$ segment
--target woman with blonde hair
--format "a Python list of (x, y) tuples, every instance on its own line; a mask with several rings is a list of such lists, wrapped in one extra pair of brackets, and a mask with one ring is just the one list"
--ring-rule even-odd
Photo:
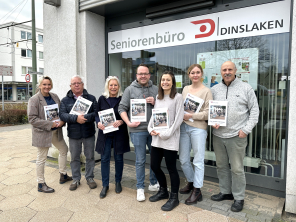
[(55, 104), (60, 105), (60, 101), (57, 95), (49, 91), (53, 88), (52, 78), (45, 76), (40, 78), (37, 87), (38, 92), (34, 96), (29, 99), (28, 106), (28, 114), (29, 122), (32, 126), (32, 146), (38, 147), (36, 165), (37, 174), (38, 190), (39, 192), (50, 193), (54, 192), (54, 189), (50, 187), (45, 183), (44, 174), (44, 168), (47, 157), (48, 150), (53, 144), (59, 151), (59, 156), (58, 160), (59, 164), (60, 180), (58, 181), (62, 184), (73, 179), (69, 175), (68, 177), (66, 169), (67, 156), (68, 148), (63, 138), (62, 130), (61, 128), (64, 124), (64, 122), (59, 120), (58, 116), (58, 112), (50, 113), (50, 116), (55, 120), (46, 120), (44, 106), (47, 106)]
[(118, 112), (118, 107), (121, 100), (122, 93), (120, 84), (119, 79), (115, 76), (110, 76), (106, 79), (105, 86), (105, 90), (102, 96), (98, 99), (97, 108), (97, 112), (99, 112), (108, 109), (113, 108), (116, 119), (116, 121), (112, 121), (112, 125), (119, 128), (119, 130), (111, 132), (104, 134), (103, 131), (105, 128), (103, 121), (99, 117), (98, 113), (96, 113), (96, 119), (97, 125), (99, 129), (96, 146), (96, 150), (101, 156), (101, 171), (103, 187), (100, 194), (100, 198), (105, 198), (109, 189), (109, 184), (110, 166), (111, 152), (112, 144), (114, 149), (115, 171), (115, 192), (119, 194), (122, 190), (121, 182), (124, 164), (123, 159), (123, 154), (130, 151), (129, 138), (126, 124), (121, 118)]
[[(209, 107), (209, 100), (213, 100), (212, 94), (210, 89), (206, 87), (202, 84), (203, 78), (203, 71), (202, 67), (198, 64), (194, 64), (189, 67), (187, 72), (188, 76), (192, 83), (191, 85), (184, 87), (182, 94), (184, 101), (188, 93), (192, 94), (192, 95), (204, 100), (204, 102), (199, 112), (197, 113), (192, 112), (190, 113), (184, 114), (184, 121), (181, 126), (180, 141), (179, 159), (181, 164), (181, 167), (188, 182), (186, 186), (178, 191), (182, 194), (187, 194), (191, 192), (190, 196), (185, 200), (185, 204), (189, 205), (197, 203), (197, 201), (202, 201), (202, 194), (200, 189), (203, 185), (204, 173), (204, 164), (205, 146), (207, 135), (207, 123)], [(193, 162), (194, 168), (193, 170), (190, 159), (190, 152), (193, 148), (194, 156)], [(193, 118), (193, 121), (188, 120)]]

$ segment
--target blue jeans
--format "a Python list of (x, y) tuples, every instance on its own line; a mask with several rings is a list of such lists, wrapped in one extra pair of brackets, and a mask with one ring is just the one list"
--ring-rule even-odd
[[(105, 147), (104, 152), (101, 156), (101, 171), (103, 187), (105, 187), (109, 186), (109, 179), (110, 169), (111, 149), (112, 141), (113, 137), (107, 137), (105, 143)], [(116, 154), (114, 149), (115, 169), (115, 181), (117, 182), (121, 182), (123, 170), (124, 163), (123, 160), (123, 154)]]
[[(135, 162), (136, 172), (137, 183), (136, 185), (137, 189), (144, 189), (145, 185), (144, 186), (145, 174), (146, 153), (146, 144), (148, 147), (150, 153), (151, 151), (151, 147), (152, 137), (147, 130), (146, 132), (138, 132), (130, 133), (131, 140), (135, 148), (136, 158), (136, 164)], [(150, 184), (154, 185), (154, 184), (158, 183), (154, 173), (153, 172), (150, 166)]]
[(82, 151), (82, 143), (84, 150), (84, 154), (86, 158), (86, 163), (85, 167), (86, 171), (85, 176), (86, 179), (94, 178), (94, 169), (95, 165), (94, 154), (95, 136), (90, 136), (92, 137), (77, 139), (73, 139), (69, 138), (69, 148), (71, 156), (71, 160), (70, 164), (72, 173), (73, 180), (80, 181), (81, 177), (81, 173), (80, 170), (81, 164), (80, 155)]
[[(196, 188), (200, 188), (203, 186), (204, 172), (204, 164), (205, 146), (207, 135), (207, 130), (201, 129), (187, 125), (186, 123), (182, 123), (180, 130), (180, 141), (179, 154), (179, 158), (181, 165), (181, 167), (185, 175), (188, 182), (193, 182), (193, 186)], [(190, 159), (190, 152), (193, 148), (194, 156), (193, 163), (194, 167), (194, 171), (191, 164)]]

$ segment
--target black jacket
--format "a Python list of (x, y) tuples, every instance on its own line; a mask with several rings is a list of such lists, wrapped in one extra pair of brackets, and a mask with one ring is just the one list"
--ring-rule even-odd
[(76, 100), (72, 91), (70, 90), (68, 91), (67, 96), (62, 99), (60, 106), (60, 119), (65, 122), (67, 123), (67, 127), (68, 137), (72, 139), (76, 139), (87, 138), (93, 136), (95, 133), (95, 127), (94, 123), (95, 119), (95, 115), (97, 104), (96, 99), (93, 95), (89, 94), (84, 88), (83, 92), (82, 97), (92, 102), (92, 104), (87, 114), (83, 115), (87, 120), (84, 124), (80, 124), (76, 121), (77, 119), (77, 115), (69, 114), (72, 108), (76, 101)]
[[(112, 141), (114, 150), (115, 149), (115, 154), (122, 154), (130, 151), (129, 138), (129, 137), (126, 124), (123, 120), (123, 125), (119, 126), (119, 130), (113, 132), (113, 141)], [(112, 108), (114, 109), (115, 117), (116, 115), (116, 120), (122, 120), (122, 119), (118, 112), (118, 107), (121, 100), (120, 96), (117, 104), (113, 107), (110, 106), (105, 96), (100, 96), (100, 97), (97, 104), (97, 109), (96, 109), (98, 112), (104, 110)], [(103, 135), (103, 131), (99, 129), (96, 145), (96, 150), (99, 154), (103, 154), (104, 152), (106, 139), (108, 135), (108, 133)], [(100, 120), (97, 112), (96, 111), (96, 116), (95, 118), (97, 123), (101, 121)]]

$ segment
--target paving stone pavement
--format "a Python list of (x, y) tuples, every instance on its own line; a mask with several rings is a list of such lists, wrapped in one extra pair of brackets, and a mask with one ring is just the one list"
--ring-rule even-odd
[[(202, 189), (203, 201), (191, 206), (184, 205), (184, 202), (188, 195), (180, 195), (180, 205), (171, 212), (160, 211), (160, 207), (165, 203), (165, 199), (154, 204), (148, 201), (149, 196), (154, 193), (147, 190), (149, 183), (149, 170), (146, 168), (146, 178), (145, 183), (146, 201), (140, 203), (136, 199), (136, 193), (135, 166), (125, 163), (122, 182), (123, 190), (119, 195), (114, 192), (115, 175), (114, 162), (111, 162), (110, 175), (110, 188), (106, 198), (100, 200), (99, 195), (102, 188), (101, 181), (100, 162), (96, 163), (95, 172), (95, 180), (98, 184), (98, 188), (92, 190), (88, 187), (84, 178), (81, 181), (81, 186), (75, 191), (69, 191), (70, 182), (62, 185), (58, 183), (59, 175), (57, 164), (52, 161), (48, 161), (45, 168), (45, 177), (47, 184), (55, 189), (55, 193), (49, 194), (41, 193), (37, 192), (36, 171), (35, 164), (37, 149), (31, 146), (31, 130), (30, 125), (20, 126), (0, 127), (0, 221), (154, 221), (169, 221), (210, 222), (267, 221), (296, 221), (296, 216), (291, 214), (284, 214), (282, 217), (282, 211), (284, 204), (284, 199), (251, 191), (246, 191), (245, 205), (243, 211), (238, 213), (234, 213), (229, 209), (233, 201), (227, 201), (215, 202), (210, 200), (211, 195), (219, 192), (218, 184), (208, 181), (204, 181), (204, 185)], [(186, 183), (185, 179), (181, 177), (181, 188)], [(68, 169), (70, 175), (70, 169)], [(167, 178), (169, 182), (168, 174)]]

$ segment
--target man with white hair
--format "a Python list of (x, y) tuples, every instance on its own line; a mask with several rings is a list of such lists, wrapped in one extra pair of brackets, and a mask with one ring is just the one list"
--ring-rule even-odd
[[(95, 115), (97, 104), (96, 99), (93, 95), (89, 94), (85, 88), (84, 90), (84, 85), (83, 81), (81, 77), (76, 75), (71, 78), (70, 87), (71, 88), (67, 93), (66, 97), (62, 99), (60, 107), (60, 119), (67, 123), (67, 129), (69, 140), (69, 148), (71, 155), (71, 166), (73, 181), (69, 189), (75, 191), (80, 184), (81, 174), (80, 170), (81, 164), (80, 157), (82, 150), (82, 143), (84, 150), (84, 154), (86, 158), (86, 164), (85, 168), (86, 172), (85, 176), (88, 184), (91, 189), (97, 188), (97, 185), (93, 178), (94, 178), (94, 172), (93, 174), (95, 163), (94, 157), (95, 135)], [(83, 115), (77, 115), (69, 114), (76, 101), (79, 96), (92, 102), (92, 104), (87, 114)]]
[[(259, 111), (257, 99), (253, 89), (250, 85), (239, 80), (236, 76), (236, 67), (234, 63), (229, 60), (221, 65), (222, 82), (216, 85), (211, 88), (214, 100), (223, 101), (228, 101), (228, 107), (227, 126), (220, 126), (217, 124), (213, 126), (213, 146), (216, 157), (217, 173), (219, 180), (220, 193), (210, 197), (213, 201), (234, 200), (234, 202), (231, 207), (231, 211), (238, 212), (243, 209), (246, 183), (243, 162), (245, 155), (245, 150), (248, 143), (247, 140), (247, 136), (252, 130), (258, 122)], [(230, 162), (231, 168), (228, 166)]]

